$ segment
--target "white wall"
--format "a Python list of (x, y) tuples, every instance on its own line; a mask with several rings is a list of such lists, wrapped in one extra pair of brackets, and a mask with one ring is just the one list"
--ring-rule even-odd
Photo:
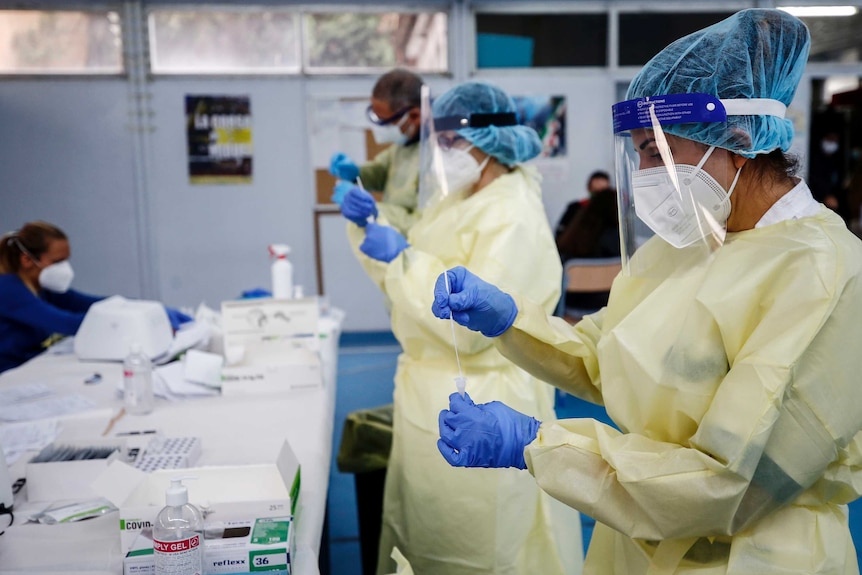
[(3, 80), (0, 84), (0, 171), (3, 183), (0, 189), (0, 233), (16, 229), (29, 220), (42, 219), (57, 224), (71, 237), (72, 262), (76, 272), (75, 287), (92, 293), (103, 294), (121, 293), (130, 297), (141, 297), (141, 272), (133, 178), (132, 135), (128, 128), (127, 90), (123, 80)]
[(586, 197), (586, 184), (589, 174), (596, 170), (604, 170), (613, 175), (614, 165), (613, 159), (611, 106), (615, 100), (615, 82), (609, 73), (599, 71), (587, 74), (567, 73), (556, 70), (552, 73), (532, 70), (522, 74), (482, 72), (475, 79), (495, 83), (512, 95), (564, 95), (567, 102), (567, 155), (562, 161), (569, 177), (565, 183), (549, 182), (543, 188), (543, 198), (547, 216), (552, 227), (556, 225), (568, 202)]
[[(306, 169), (308, 152), (305, 143), (305, 121), (302, 79), (287, 79), (197, 80), (156, 80), (151, 87), (155, 129), (150, 140), (150, 166), (148, 186), (150, 192), (152, 233), (155, 240), (154, 256), (159, 274), (159, 297), (171, 305), (190, 305), (203, 301), (216, 309), (223, 300), (235, 298), (244, 290), (257, 287), (270, 288), (268, 244), (287, 243), (295, 250), (291, 257), (297, 283), (304, 283), (313, 294), (313, 261), (311, 252), (313, 195), (311, 189), (311, 173)], [(188, 178), (184, 104), (186, 94), (215, 95), (246, 95), (250, 97), (253, 126), (253, 182), (245, 185), (191, 185)]]

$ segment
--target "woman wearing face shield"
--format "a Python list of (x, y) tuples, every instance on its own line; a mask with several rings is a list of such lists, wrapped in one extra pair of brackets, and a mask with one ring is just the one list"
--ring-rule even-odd
[[(16, 231), (8, 233), (0, 238), (0, 372), (16, 367), (43, 351), (58, 336), (75, 335), (89, 307), (103, 298), (79, 292), (70, 288), (74, 274), (70, 261), (71, 249), (67, 235), (59, 228), (44, 221), (34, 221), (26, 224)], [(176, 310), (165, 308), (175, 330), (179, 324), (192, 319)]]
[(439, 410), (445, 407), (459, 369), (453, 346), (453, 328), (468, 391), (484, 400), (501, 399), (525, 412), (544, 419), (554, 418), (552, 389), (503, 358), (488, 339), (460, 327), (436, 321), (421, 293), (448, 266), (467, 265), (536, 302), (543, 311), (552, 312), (560, 296), (561, 266), (542, 203), (538, 171), (520, 164), (540, 154), (541, 144), (534, 130), (518, 124), (513, 100), (497, 87), (480, 83), (462, 84), (435, 99), (430, 114), (427, 99), (423, 106), (423, 145), (420, 180), (423, 214), (405, 238), (377, 212), (372, 198), (357, 189), (347, 194), (341, 209), (348, 221), (348, 235), (363, 266), (391, 302), (392, 331), (402, 346), (395, 378), (393, 443), (386, 476), (378, 573), (394, 572), (389, 556), (395, 546), (404, 554), (416, 572), (424, 575), (557, 574), (578, 572), (582, 561), (579, 514), (542, 493), (531, 478), (514, 470), (456, 470), (441, 459), (436, 447)]
[(448, 271), (451, 296), (438, 278), (433, 313), (493, 337), (498, 350), (534, 375), (584, 399), (604, 405), (619, 430), (587, 418), (544, 423), (500, 402), (482, 403), (454, 395), (440, 418), (440, 452), (453, 466), (526, 467), (547, 493), (598, 520), (583, 571), (598, 574), (692, 573), (703, 574), (855, 574), (859, 573), (846, 507), (862, 493), (862, 386), (862, 358), (854, 345), (862, 335), (862, 246), (836, 214), (817, 202), (787, 156), (794, 128), (784, 115), (802, 75), (810, 42), (804, 23), (781, 11), (750, 9), (671, 44), (646, 64), (630, 85), (627, 101), (613, 106), (624, 270), (615, 280), (607, 307), (572, 327), (550, 316), (524, 296), (501, 289), (462, 267)]

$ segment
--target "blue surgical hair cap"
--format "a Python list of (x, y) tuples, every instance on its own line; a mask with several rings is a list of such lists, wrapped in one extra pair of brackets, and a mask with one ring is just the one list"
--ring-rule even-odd
[[(463, 128), (456, 132), (484, 152), (494, 157), (503, 164), (510, 166), (524, 162), (538, 156), (542, 149), (541, 139), (533, 128), (522, 125), (512, 126), (491, 126), (479, 128)], [(497, 86), (480, 82), (467, 82), (454, 87), (434, 100), (432, 107), (432, 114), (435, 119), (451, 116), (468, 117), (472, 114), (517, 113), (516, 105), (510, 96)]]
[[(808, 30), (801, 20), (781, 10), (761, 9), (745, 9), (722, 21), (673, 42), (651, 59), (630, 83), (626, 100), (667, 94), (704, 93), (723, 99), (775, 99), (789, 106), (800, 81), (809, 54), (810, 38)], [(663, 126), (665, 132), (684, 138), (725, 149), (749, 158), (778, 149), (788, 152), (795, 129), (789, 119), (766, 115), (727, 116), (727, 124), (703, 123), (687, 123)]]

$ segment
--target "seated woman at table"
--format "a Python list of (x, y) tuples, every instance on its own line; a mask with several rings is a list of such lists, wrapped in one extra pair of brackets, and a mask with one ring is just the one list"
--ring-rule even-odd
[[(69, 262), (71, 251), (67, 235), (56, 226), (43, 221), (35, 221), (26, 224), (16, 231), (8, 233), (0, 238), (0, 373), (20, 365), (38, 354), (54, 341), (56, 335), (72, 335), (76, 333), (90, 305), (104, 298), (86, 294), (70, 289), (74, 273)], [(182, 323), (192, 319), (176, 310), (166, 308), (172, 327), (177, 328)]]

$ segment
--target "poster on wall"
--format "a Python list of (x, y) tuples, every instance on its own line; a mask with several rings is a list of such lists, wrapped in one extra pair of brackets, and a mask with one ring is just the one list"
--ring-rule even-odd
[(535, 129), (542, 141), (543, 149), (540, 157), (547, 158), (566, 157), (566, 96), (514, 96), (514, 100), (520, 117), (524, 124)]
[(218, 96), (186, 95), (185, 100), (189, 176), (191, 184), (237, 184), (252, 183), (252, 130), (250, 100), (249, 96)]

